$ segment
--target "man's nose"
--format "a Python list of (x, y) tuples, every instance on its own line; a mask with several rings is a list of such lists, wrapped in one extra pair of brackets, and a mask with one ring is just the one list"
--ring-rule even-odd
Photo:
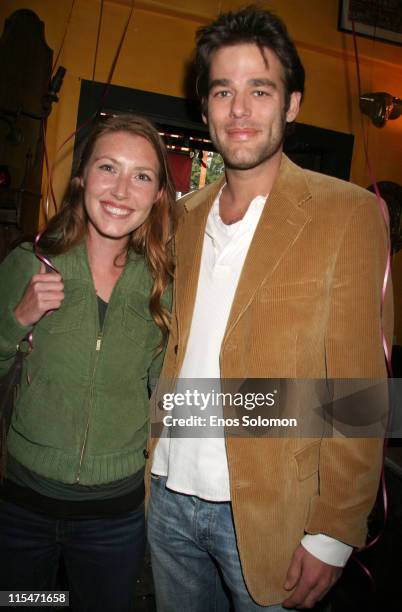
[(232, 99), (231, 110), (231, 116), (238, 117), (249, 116), (251, 111), (250, 106), (250, 99), (246, 94), (238, 92), (234, 95)]

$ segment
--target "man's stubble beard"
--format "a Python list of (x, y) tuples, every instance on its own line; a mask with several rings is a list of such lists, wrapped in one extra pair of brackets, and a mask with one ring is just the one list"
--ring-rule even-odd
[(232, 156), (228, 155), (224, 151), (220, 151), (222, 157), (226, 168), (236, 170), (247, 170), (255, 168), (272, 158), (282, 147), (283, 142), (283, 138), (277, 141), (269, 143), (269, 146), (262, 147), (258, 150), (254, 152), (254, 155), (249, 154), (248, 158), (243, 161), (240, 159), (236, 159), (236, 153)]
[[(229, 150), (223, 148), (213, 134), (210, 133), (211, 140), (223, 159), (226, 168), (236, 170), (247, 170), (255, 168), (273, 157), (282, 148), (285, 137), (287, 121), (286, 120), (286, 110), (282, 113), (279, 133), (275, 134), (270, 134), (271, 137), (268, 141), (258, 145), (254, 151), (250, 150), (247, 156), (249, 158), (242, 161), (236, 158), (236, 152), (232, 156)], [(241, 145), (238, 146), (241, 155), (245, 149), (241, 150)]]

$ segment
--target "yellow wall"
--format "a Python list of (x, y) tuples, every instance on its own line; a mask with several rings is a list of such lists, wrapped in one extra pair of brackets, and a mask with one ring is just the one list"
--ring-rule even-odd
[[(378, 180), (390, 180), (402, 183), (402, 119), (391, 121), (382, 129), (374, 128), (359, 112), (352, 36), (337, 31), (338, 0), (272, 0), (258, 3), (263, 7), (272, 8), (287, 24), (291, 35), (296, 42), (307, 73), (305, 102), (298, 120), (304, 123), (355, 134), (351, 180), (363, 186), (371, 183), (366, 169), (363, 146), (363, 133), (368, 134), (369, 154)], [(183, 82), (186, 62), (191, 58), (196, 28), (211, 20), (220, 12), (246, 5), (246, 1), (230, 0), (144, 0), (135, 2), (135, 10), (113, 79), (113, 84), (176, 96), (184, 96)], [(53, 183), (56, 197), (60, 198), (71, 168), (72, 141), (56, 156), (56, 151), (75, 128), (81, 78), (92, 79), (100, 0), (76, 0), (60, 63), (67, 69), (59, 103), (54, 106), (48, 125), (48, 147), (51, 162), (55, 163)], [(402, 98), (402, 47), (358, 37), (363, 91), (386, 91)], [(72, 0), (2, 0), (0, 7), (0, 29), (7, 16), (17, 9), (30, 8), (45, 22), (46, 41), (56, 55), (60, 46)], [(131, 0), (105, 0), (95, 77), (96, 81), (105, 81), (130, 9)], [(402, 305), (402, 266), (396, 266), (398, 278), (393, 279)], [(402, 344), (401, 324), (398, 341)]]

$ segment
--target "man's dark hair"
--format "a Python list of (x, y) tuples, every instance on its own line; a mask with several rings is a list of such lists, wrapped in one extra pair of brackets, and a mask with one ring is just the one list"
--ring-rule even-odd
[(285, 85), (285, 103), (287, 109), (292, 91), (297, 91), (303, 94), (305, 74), (304, 69), (294, 44), (289, 37), (286, 27), (282, 21), (272, 13), (254, 6), (249, 6), (238, 11), (220, 15), (212, 24), (201, 28), (197, 32), (196, 62), (197, 82), (197, 92), (204, 105), (209, 93), (209, 74), (212, 55), (220, 48), (241, 44), (256, 44), (262, 52), (264, 48), (270, 49), (278, 58), (283, 68)]

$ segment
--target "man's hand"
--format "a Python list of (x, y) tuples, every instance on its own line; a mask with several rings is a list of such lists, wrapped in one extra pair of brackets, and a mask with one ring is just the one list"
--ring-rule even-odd
[(312, 555), (300, 544), (294, 552), (288, 571), (284, 587), (287, 591), (296, 588), (292, 595), (282, 602), (282, 605), (289, 608), (311, 608), (319, 601), (323, 598), (339, 578), (342, 572), (342, 568), (330, 565), (320, 560)]
[(24, 326), (31, 326), (41, 319), (46, 312), (58, 309), (61, 305), (64, 298), (64, 285), (60, 274), (53, 272), (47, 274), (45, 266), (42, 262), (39, 273), (33, 276), (30, 281), (21, 300), (14, 310), (14, 316), (19, 323)]

